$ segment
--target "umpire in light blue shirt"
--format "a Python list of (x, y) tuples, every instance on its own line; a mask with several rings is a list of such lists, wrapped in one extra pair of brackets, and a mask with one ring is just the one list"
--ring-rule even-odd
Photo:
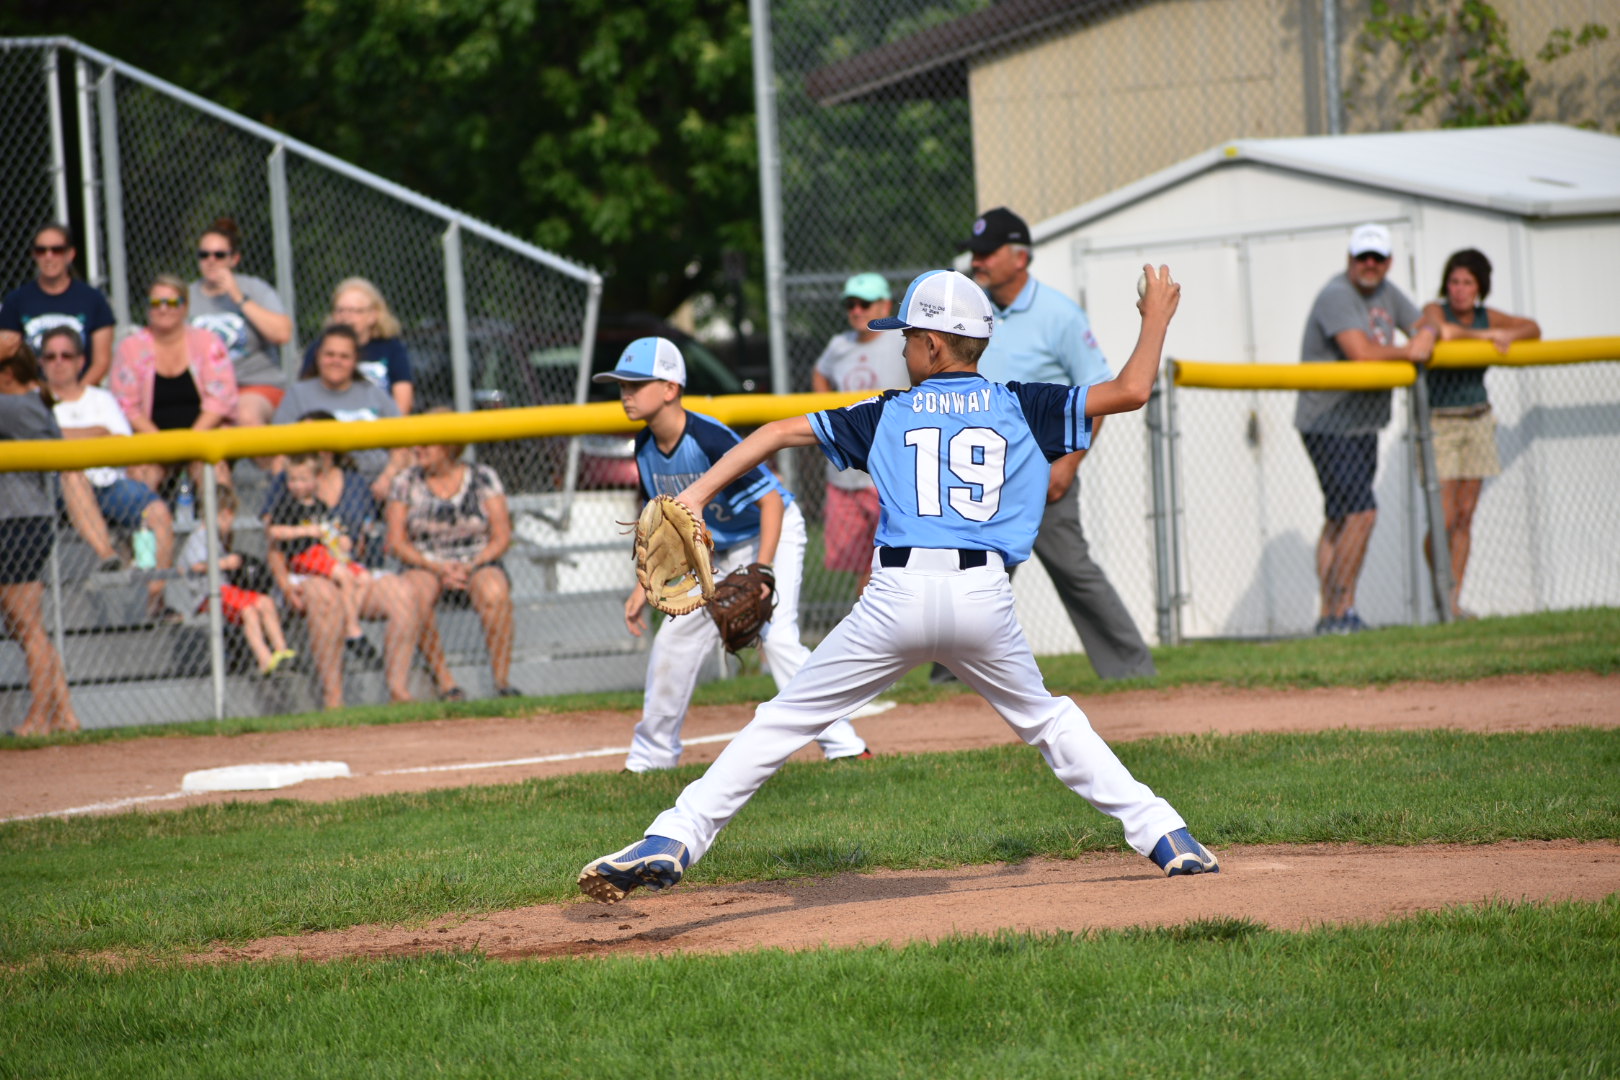
[[(1114, 377), (1081, 308), (1066, 296), (1032, 277), (1027, 270), (1032, 257), (1029, 228), (1023, 219), (1004, 206), (986, 212), (974, 222), (971, 236), (964, 245), (971, 254), (972, 276), (989, 295), (995, 308), (996, 328), (978, 366), (980, 374), (996, 382), (1041, 382), (1088, 386)], [(1077, 470), (1086, 450), (1059, 459), (1052, 464), (1045, 514), (1033, 549), (1057, 590), (1094, 669), (1101, 678), (1148, 677), (1157, 673), (1147, 646), (1115, 589), (1090, 556), (1079, 516)], [(1100, 433), (1102, 417), (1094, 419), (1092, 445)]]

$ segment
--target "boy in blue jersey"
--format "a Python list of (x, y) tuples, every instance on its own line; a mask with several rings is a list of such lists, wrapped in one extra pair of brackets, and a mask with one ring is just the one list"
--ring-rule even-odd
[(875, 478), (882, 511), (870, 585), (779, 696), (759, 707), (753, 720), (636, 844), (587, 864), (578, 878), (581, 891), (602, 902), (615, 903), (636, 887), (664, 888), (677, 883), (753, 793), (797, 750), (835, 718), (865, 703), (913, 666), (941, 661), (989, 702), (1024, 740), (1037, 747), (1065, 785), (1123, 824), (1126, 841), (1171, 876), (1218, 872), (1218, 861), (1191, 836), (1177, 811), (1129, 773), (1071, 699), (1049, 694), (1017, 619), (1006, 567), (1028, 559), (1043, 514), (1050, 462), (1089, 445), (1091, 417), (1141, 408), (1152, 390), (1168, 324), (1179, 302), (1179, 289), (1163, 267), (1149, 274), (1138, 344), (1116, 379), (1087, 387), (989, 382), (975, 370), (994, 326), (989, 300), (974, 282), (953, 270), (928, 272), (912, 282), (895, 317), (871, 322), (872, 329), (902, 329), (911, 389), (888, 392), (848, 407), (774, 422), (757, 430), (676, 497), (695, 511), (765, 458), (786, 447), (818, 445), (836, 466), (862, 468)]
[[(774, 568), (778, 600), (771, 620), (761, 637), (760, 648), (779, 689), (783, 688), (811, 654), (798, 638), (797, 614), (806, 532), (802, 513), (790, 493), (764, 465), (758, 462), (713, 492), (703, 517), (714, 543), (713, 563), (717, 579), (737, 568), (758, 562)], [(665, 338), (651, 337), (635, 340), (622, 354), (614, 370), (595, 375), (595, 382), (617, 381), (626, 415), (647, 425), (636, 437), (635, 452), (644, 497), (682, 491), (741, 441), (733, 431), (713, 418), (684, 409), (681, 399), (685, 381), (685, 363), (677, 347)], [(648, 662), (642, 717), (635, 730), (626, 768), (633, 772), (674, 768), (682, 753), (681, 730), (703, 659), (717, 647), (721, 637), (712, 619), (702, 610), (666, 620), (656, 635)], [(828, 759), (870, 756), (865, 744), (844, 716), (815, 735)], [(623, 614), (628, 631), (639, 638), (646, 628), (647, 598), (638, 584), (627, 599)]]

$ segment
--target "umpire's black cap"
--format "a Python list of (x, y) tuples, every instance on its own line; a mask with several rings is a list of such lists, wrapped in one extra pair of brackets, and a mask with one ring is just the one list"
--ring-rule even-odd
[(1030, 244), (1030, 231), (1025, 221), (1006, 207), (997, 207), (986, 212), (975, 221), (972, 228), (972, 236), (961, 245), (975, 254), (986, 255), (1009, 243)]

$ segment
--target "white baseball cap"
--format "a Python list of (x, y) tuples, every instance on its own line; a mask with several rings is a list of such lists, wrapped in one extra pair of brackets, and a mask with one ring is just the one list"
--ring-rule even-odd
[(674, 382), (684, 387), (686, 380), (686, 370), (682, 355), (673, 341), (660, 337), (645, 337), (633, 341), (622, 353), (613, 371), (595, 374), (592, 381), (600, 383), (612, 381), (639, 382), (662, 380)]
[(994, 316), (989, 298), (978, 284), (956, 270), (935, 270), (920, 275), (909, 285), (894, 316), (870, 321), (867, 328), (876, 331), (913, 328), (931, 330), (973, 338), (989, 338), (994, 328)]
[(1368, 253), (1373, 253), (1387, 259), (1392, 254), (1392, 245), (1391, 234), (1385, 226), (1374, 223), (1359, 225), (1352, 233), (1347, 252), (1353, 256)]

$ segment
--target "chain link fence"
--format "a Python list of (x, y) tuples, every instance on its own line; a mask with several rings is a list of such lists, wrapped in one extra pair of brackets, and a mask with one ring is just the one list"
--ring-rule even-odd
[[(581, 398), (581, 364), (589, 363), (601, 288), (599, 275), (245, 119), (68, 39), (6, 39), (0, 43), (0, 265), (6, 291), (35, 276), (28, 243), (47, 220), (69, 223), (75, 233), (78, 275), (107, 295), (121, 341), (146, 321), (147, 289), (159, 274), (199, 279), (198, 240), (220, 216), (234, 218), (243, 236), (238, 272), (270, 284), (293, 323), (293, 337), (273, 356), (289, 381), (298, 379), (309, 345), (333, 316), (333, 286), (352, 276), (373, 282), (396, 318), (411, 365), (415, 412), (443, 406), (462, 411), (572, 402)], [(178, 580), (169, 566), (108, 572), (101, 548), (110, 541), (124, 564), (138, 562), (133, 532), (116, 527), (89, 540), (64, 516), (48, 571), (44, 618), (61, 652), (82, 722), (94, 725), (215, 715), (209, 685), (210, 638), (195, 612), (147, 602), (152, 583)], [(500, 472), (519, 525), (558, 549), (511, 565), (519, 598), (607, 588), (614, 575), (586, 582), (574, 570), (594, 557), (559, 540), (605, 496), (575, 492), (579, 455), (571, 438), (497, 442), (470, 449)], [(0, 642), (0, 727), (16, 726), (26, 707), (26, 666), (16, 644)], [(252, 459), (235, 462), (231, 481), (242, 507), (241, 526), (249, 549), (271, 479)], [(635, 684), (611, 656), (553, 679), (525, 672), (534, 690)], [(230, 712), (251, 714), (320, 704), (319, 697), (277, 686), (278, 700), (262, 701), (261, 688), (230, 696)], [(536, 633), (536, 655), (592, 652), (579, 638), (549, 647), (556, 634)], [(383, 697), (376, 673), (352, 672), (351, 701)], [(454, 663), (482, 639), (446, 638)], [(470, 673), (469, 693), (492, 690), (489, 677)], [(613, 609), (623, 602), (619, 582), (612, 581)], [(617, 634), (608, 653), (623, 651)]]
[[(1004, 204), (1036, 226), (1234, 139), (1361, 133), (1486, 123), (1556, 122), (1613, 131), (1620, 112), (1620, 25), (1612, 6), (1574, 0), (1509, 0), (1491, 5), (1413, 0), (879, 0), (869, 3), (770, 3), (770, 58), (775, 82), (785, 331), (790, 387), (807, 390), (812, 366), (830, 336), (844, 328), (839, 300), (845, 278), (868, 270), (884, 274), (897, 294), (916, 273), (957, 260), (977, 213)], [(1082, 468), (1082, 515), (1092, 550), (1151, 639), (1155, 573), (1149, 519), (1153, 512), (1141, 418), (1115, 417)], [(1031, 565), (1017, 582), (1024, 625), (1039, 652), (1073, 651), (1079, 645), (1039, 566)], [(1375, 543), (1367, 579), (1398, 567), (1402, 598), (1369, 601), (1382, 621), (1419, 621), (1411, 543), (1393, 553)], [(1266, 505), (1320, 513), (1317, 482), (1297, 440), (1287, 465), (1264, 483)], [(854, 592), (847, 575), (807, 576), (805, 624), (825, 628), (844, 613)], [(1311, 630), (1315, 614), (1282, 618), (1186, 619), (1189, 633), (1294, 633)], [(823, 494), (819, 460), (807, 451), (792, 462), (799, 493), (816, 523)], [(1243, 431), (1247, 416), (1293, 410), (1292, 394), (1227, 401)], [(1216, 556), (1198, 577), (1222, 591), (1249, 566)], [(1469, 578), (1483, 577), (1505, 533), (1488, 528)], [(1238, 468), (1255, 451), (1240, 441), (1197, 467)], [(1252, 583), (1260, 607), (1268, 590), (1311, 596), (1268, 575)], [(1133, 340), (1104, 334), (1100, 343), (1117, 369)], [(1553, 592), (1535, 592), (1535, 600), (1487, 610), (1560, 606)], [(1264, 517), (1249, 524), (1269, 544), (1288, 543)], [(1219, 538), (1189, 537), (1186, 545), (1221, 552)], [(1524, 375), (1532, 380), (1600, 377), (1547, 372)], [(1417, 529), (1386, 514), (1383, 533)], [(1055, 268), (1039, 261), (1030, 270), (1039, 280)]]

